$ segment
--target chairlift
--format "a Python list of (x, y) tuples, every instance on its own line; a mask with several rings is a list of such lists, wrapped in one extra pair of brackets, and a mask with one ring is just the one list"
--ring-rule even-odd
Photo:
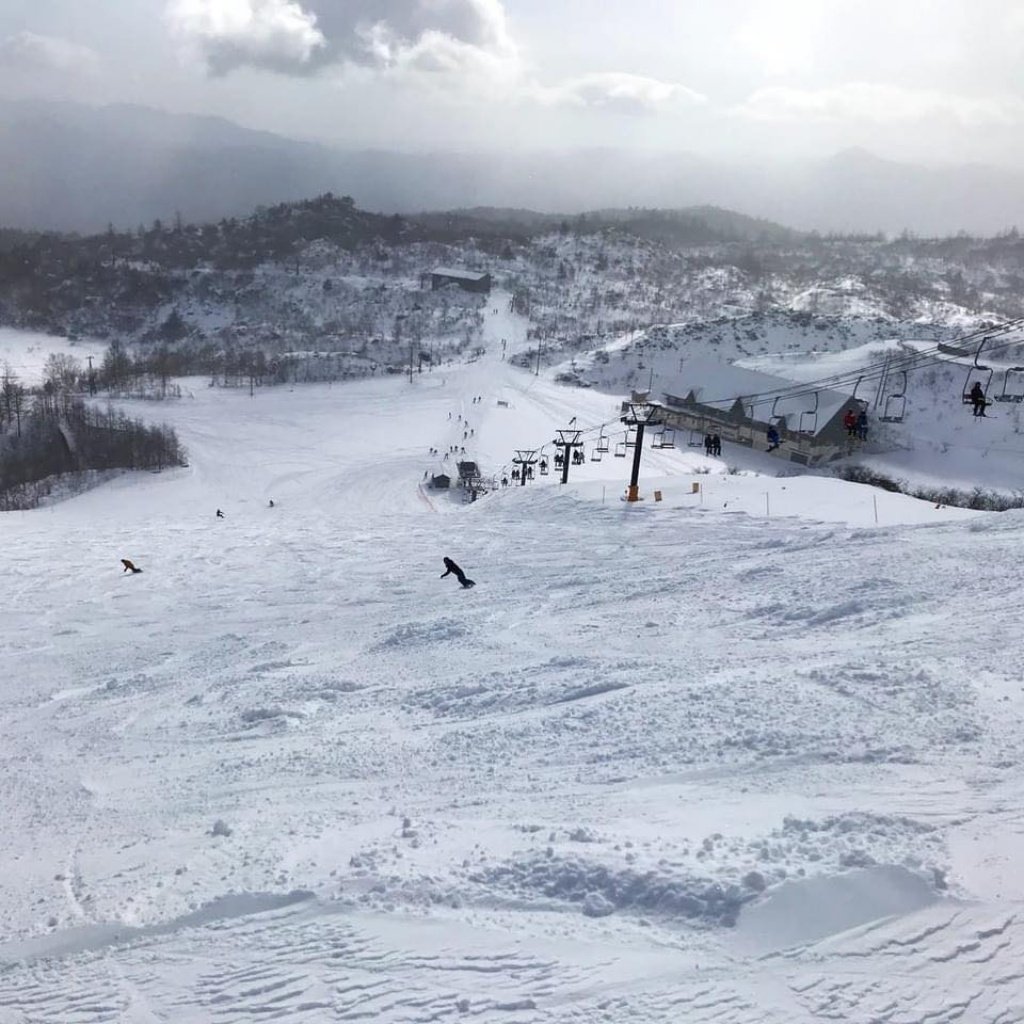
[(1014, 402), (1019, 403), (1024, 401), (1024, 367), (1008, 367), (1004, 373), (1002, 391), (993, 397), (995, 401), (1004, 402)]
[[(609, 440), (607, 435), (602, 430), (596, 443), (595, 450), (598, 454), (609, 452)], [(600, 461), (599, 459), (594, 461)]]
[(774, 427), (778, 433), (781, 445), (787, 426), (787, 416), (777, 412), (777, 406), (779, 401), (782, 396), (777, 396), (773, 401), (771, 410), (768, 420), (769, 427)]
[(675, 432), (674, 428), (666, 427), (657, 432), (652, 442), (652, 447), (660, 449), (670, 449), (675, 448)]
[(699, 426), (690, 427), (687, 443), (688, 447), (700, 448), (704, 447), (706, 434), (704, 417), (700, 417)]
[(595, 445), (592, 449), (590, 459), (593, 462), (602, 462), (602, 452), (607, 450), (607, 448), (603, 449), (598, 445)]
[(626, 447), (635, 447), (637, 442), (637, 437), (638, 433), (637, 426), (632, 425), (627, 427), (627, 430), (624, 443)]
[(549, 474), (549, 468), (548, 463), (546, 459), (542, 459), (539, 463), (539, 471), (541, 476), (545, 476)]
[(802, 435), (813, 435), (817, 433), (818, 420), (819, 392), (815, 390), (814, 395), (814, 404), (812, 408), (801, 412), (799, 416), (798, 427), (798, 433)]
[(614, 456), (618, 458), (625, 458), (627, 454), (627, 446), (625, 441), (615, 443)]
[(891, 423), (903, 423), (906, 408), (907, 372), (903, 369), (900, 373), (902, 381), (900, 386), (886, 394), (882, 404), (881, 413), (878, 418), (880, 422)]
[(987, 398), (994, 374), (994, 370), (986, 365), (980, 364), (979, 359), (982, 349), (990, 338), (986, 337), (981, 340), (975, 353), (973, 366), (969, 369), (962, 393), (962, 404), (973, 405), (974, 401), (970, 394), (976, 384), (980, 384), (983, 392)]
[(754, 423), (757, 403), (751, 401), (748, 414), (742, 399), (740, 399), (741, 405), (744, 409), (744, 415), (737, 425), (736, 432), (735, 443), (752, 448), (754, 447)]

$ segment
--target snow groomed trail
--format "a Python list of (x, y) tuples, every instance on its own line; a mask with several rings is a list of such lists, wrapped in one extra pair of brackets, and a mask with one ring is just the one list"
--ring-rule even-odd
[[(608, 396), (561, 389), (503, 363), (494, 343), (522, 328), (502, 311), (491, 322), (486, 357), (405, 380), (238, 395), (201, 391), (164, 411), (190, 448), (192, 467), (174, 474), (123, 479), (61, 505), (3, 518), (1, 650), (0, 1021), (303, 1021), (702, 1022), (1004, 1022), (1024, 1020), (1024, 754), (1019, 565), (1024, 516), (965, 514), (885, 494), (876, 528), (871, 491), (831, 480), (741, 476), (688, 451), (650, 453), (641, 506), (618, 501), (628, 471), (622, 459), (581, 466), (569, 485), (511, 487), (468, 505), (420, 488), (424, 471), (438, 471), (426, 449), (455, 444), (460, 414), (476, 432), (465, 448), (490, 473), (516, 448), (542, 444), (573, 415), (590, 425), (617, 414)], [(471, 592), (439, 578), (448, 553), (479, 583)], [(122, 555), (144, 567), (141, 576), (119, 574)]]

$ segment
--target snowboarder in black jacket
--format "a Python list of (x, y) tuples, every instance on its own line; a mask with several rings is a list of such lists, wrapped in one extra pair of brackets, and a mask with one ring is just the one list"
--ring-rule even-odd
[(447, 557), (444, 557), (443, 561), (446, 570), (441, 576), (442, 579), (451, 574), (455, 575), (461, 585), (465, 588), (475, 586), (475, 582), (467, 578), (462, 570), (454, 561)]

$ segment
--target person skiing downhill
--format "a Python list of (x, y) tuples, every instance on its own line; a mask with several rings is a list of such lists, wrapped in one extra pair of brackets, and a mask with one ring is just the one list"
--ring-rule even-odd
[(475, 582), (467, 578), (461, 568), (452, 560), (446, 556), (443, 560), (446, 570), (441, 576), (442, 579), (451, 574), (454, 574), (463, 588), (469, 588), (475, 586)]
[(142, 570), (135, 566), (131, 560), (124, 558), (121, 559), (124, 567), (123, 572), (130, 572), (134, 574), (142, 573)]

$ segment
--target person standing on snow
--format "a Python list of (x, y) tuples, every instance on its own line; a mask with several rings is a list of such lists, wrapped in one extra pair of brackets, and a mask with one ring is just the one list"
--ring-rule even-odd
[(862, 409), (857, 418), (857, 438), (863, 441), (867, 441), (868, 431), (868, 418), (866, 409)]
[(441, 576), (442, 579), (451, 574), (454, 574), (463, 588), (469, 588), (475, 586), (475, 582), (467, 578), (461, 568), (452, 560), (447, 556), (442, 559), (446, 570)]
[(852, 408), (848, 409), (843, 419), (843, 423), (849, 437), (853, 438), (857, 431), (857, 415)]

